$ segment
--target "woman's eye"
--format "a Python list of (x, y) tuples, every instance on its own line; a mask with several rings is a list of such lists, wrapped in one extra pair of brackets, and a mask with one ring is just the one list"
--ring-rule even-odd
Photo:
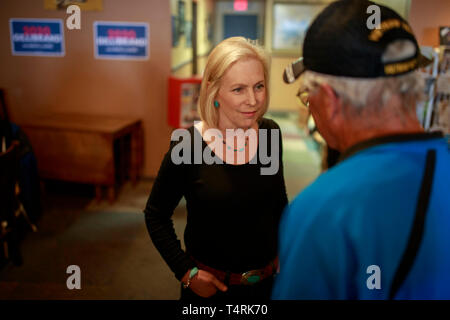
[(231, 91), (236, 92), (238, 93), (241, 92), (242, 88), (236, 88)]
[(258, 84), (256, 87), (257, 90), (260, 90), (264, 88), (264, 84)]

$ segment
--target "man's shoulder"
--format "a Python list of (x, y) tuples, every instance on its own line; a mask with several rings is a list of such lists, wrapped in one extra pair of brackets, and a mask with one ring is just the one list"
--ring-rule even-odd
[(359, 153), (339, 163), (322, 174), (313, 182), (295, 197), (290, 206), (290, 211), (303, 211), (308, 207), (308, 213), (312, 215), (320, 215), (339, 212), (345, 213), (355, 212), (363, 207), (371, 207), (378, 198), (385, 197), (386, 187), (392, 188), (395, 184), (399, 184), (411, 182), (415, 184), (420, 183), (420, 172), (414, 165), (413, 161), (405, 161), (401, 159), (401, 156), (394, 153), (389, 154), (377, 153)]
[(308, 207), (308, 214), (312, 214), (319, 213), (320, 209), (321, 208), (328, 203), (332, 202), (334, 198), (339, 197), (338, 194), (343, 192), (344, 190), (336, 185), (344, 182), (339, 180), (338, 176), (340, 176), (342, 171), (346, 171), (345, 167), (338, 166), (319, 175), (319, 177), (298, 194), (290, 204), (290, 210), (295, 211), (304, 211)]
[[(378, 146), (364, 150), (355, 154), (323, 173), (297, 196), (291, 205), (293, 210), (299, 210), (309, 203), (322, 203), (322, 207), (329, 206), (336, 208), (346, 207), (351, 203), (353, 207), (358, 200), (360, 206), (370, 206), (372, 201), (385, 197), (390, 197), (389, 191), (395, 192), (400, 202), (403, 197), (419, 188), (422, 179), (427, 148), (422, 146), (418, 147), (413, 145), (407, 146), (403, 144), (397, 148), (392, 145), (386, 146)], [(446, 146), (440, 146), (441, 156), (448, 158), (448, 151)], [(430, 147), (439, 146), (439, 142), (434, 143), (426, 144)], [(446, 175), (450, 170), (444, 169)], [(318, 211), (318, 208), (313, 208), (312, 211)]]

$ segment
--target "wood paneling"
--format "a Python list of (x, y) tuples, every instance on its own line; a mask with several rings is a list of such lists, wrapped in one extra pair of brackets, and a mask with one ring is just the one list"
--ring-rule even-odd
[[(80, 113), (138, 117), (143, 120), (145, 153), (144, 176), (156, 176), (161, 160), (169, 145), (170, 129), (167, 124), (166, 115), (167, 93), (167, 80), (170, 73), (171, 41), (171, 28), (169, 0), (108, 0), (103, 2), (103, 11), (90, 11), (81, 13), (81, 30), (64, 30), (66, 53), (65, 57), (58, 58), (40, 57), (12, 56), (9, 32), (9, 18), (57, 18), (65, 20), (68, 16), (64, 11), (44, 10), (43, 1), (33, 0), (16, 1), (12, 0), (1, 0), (0, 5), (0, 87), (4, 87), (12, 121), (19, 122), (32, 114), (65, 113), (76, 112)], [(111, 21), (148, 22), (150, 26), (150, 60), (144, 61), (95, 60), (94, 56), (93, 39), (93, 21)]]

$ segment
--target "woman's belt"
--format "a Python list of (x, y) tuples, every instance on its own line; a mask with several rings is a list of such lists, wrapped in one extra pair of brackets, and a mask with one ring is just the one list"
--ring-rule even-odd
[(259, 269), (252, 270), (242, 273), (234, 273), (220, 270), (207, 266), (200, 262), (195, 259), (192, 259), (196, 262), (197, 266), (200, 270), (204, 270), (212, 274), (219, 280), (227, 285), (250, 285), (255, 284), (275, 274), (277, 270), (278, 266), (278, 257), (277, 257), (263, 268)]

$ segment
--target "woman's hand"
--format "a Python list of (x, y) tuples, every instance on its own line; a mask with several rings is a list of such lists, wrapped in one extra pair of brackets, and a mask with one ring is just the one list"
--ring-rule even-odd
[[(197, 274), (191, 279), (191, 283), (189, 287), (193, 292), (200, 296), (205, 298), (213, 296), (218, 290), (225, 292), (228, 289), (226, 285), (219, 280), (212, 274), (204, 270), (199, 270)], [(182, 278), (183, 283), (186, 283), (188, 279), (190, 271), (188, 271)]]

